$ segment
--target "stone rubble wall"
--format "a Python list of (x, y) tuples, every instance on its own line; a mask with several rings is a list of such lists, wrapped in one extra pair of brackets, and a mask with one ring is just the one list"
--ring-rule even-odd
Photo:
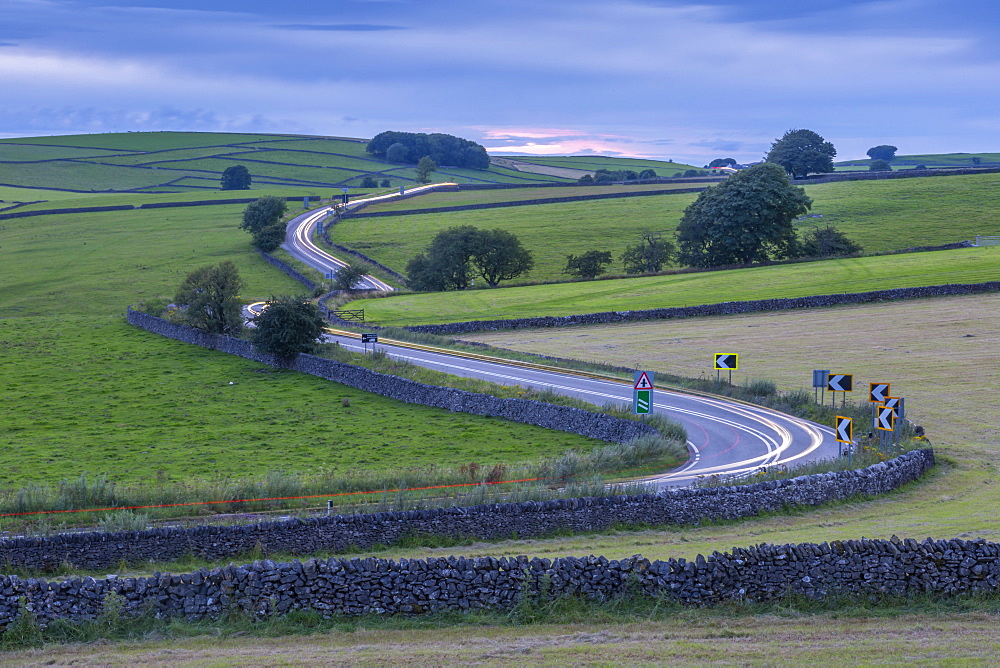
[(807, 507), (845, 499), (883, 495), (921, 477), (934, 463), (933, 451), (929, 449), (913, 451), (865, 469), (809, 475), (791, 479), (737, 486), (669, 489), (653, 494), (566, 499), (352, 515), (339, 515), (242, 525), (157, 528), (135, 532), (58, 534), (50, 537), (23, 537), (0, 541), (0, 563), (35, 570), (52, 571), (64, 562), (83, 569), (113, 568), (122, 563), (174, 561), (190, 554), (212, 561), (251, 553), (308, 555), (321, 551), (366, 550), (375, 545), (392, 545), (415, 535), (492, 541), (508, 539), (515, 535), (522, 539), (543, 537), (567, 530), (578, 532), (601, 531), (616, 526), (668, 526), (693, 525), (705, 521), (733, 520), (796, 507)]
[(697, 607), (728, 601), (773, 601), (795, 594), (818, 600), (832, 596), (865, 597), (906, 596), (929, 593), (948, 596), (969, 593), (995, 594), (1000, 580), (1000, 544), (977, 540), (900, 540), (894, 536), (888, 540), (855, 540), (779, 545), (763, 544), (688, 560), (649, 561), (640, 555), (616, 560), (597, 556), (549, 558), (505, 557), (447, 557), (396, 561), (372, 558), (293, 561), (285, 564), (266, 560), (175, 575), (155, 573), (148, 577), (77, 578), (59, 581), (0, 575), (0, 630), (15, 621), (25, 608), (43, 625), (56, 619), (83, 620), (100, 616), (107, 601), (117, 599), (122, 615), (150, 614), (194, 620), (215, 618), (232, 610), (263, 618), (297, 609), (315, 610), (323, 615), (418, 614), (443, 611), (504, 610), (514, 606), (571, 597), (600, 601), (621, 597), (655, 597)]
[(460, 322), (435, 325), (410, 326), (402, 328), (412, 331), (446, 335), (453, 335), (479, 331), (493, 331), (526, 328), (544, 328), (617, 323), (664, 319), (736, 314), (806, 308), (816, 308), (847, 304), (855, 304), (956, 295), (980, 294), (1000, 291), (1000, 280), (976, 284), (955, 284), (910, 288), (903, 288), (857, 293), (849, 293), (792, 298), (726, 302), (707, 305), (609, 312), (562, 316), (546, 316), (497, 320)]

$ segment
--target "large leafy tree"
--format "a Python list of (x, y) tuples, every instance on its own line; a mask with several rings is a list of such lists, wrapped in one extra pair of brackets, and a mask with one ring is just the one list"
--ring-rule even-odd
[(244, 284), (239, 275), (236, 265), (231, 261), (225, 261), (217, 265), (202, 267), (191, 272), (182, 283), (173, 301), (180, 307), (180, 318), (187, 324), (210, 333), (234, 335), (239, 334), (243, 327), (242, 304), (238, 296)]
[(363, 280), (365, 276), (371, 272), (371, 268), (367, 263), (361, 262), (354, 262), (343, 266), (335, 273), (332, 286), (334, 290), (348, 291), (352, 290)]
[(275, 249), (284, 241), (285, 233), (285, 225), (280, 222), (287, 209), (287, 201), (279, 197), (268, 195), (249, 203), (244, 211), (240, 228), (252, 234), (255, 247), (267, 252)]
[(799, 251), (800, 256), (809, 257), (820, 257), (853, 255), (861, 252), (863, 248), (833, 226), (829, 225), (824, 228), (818, 228), (805, 233)]
[(872, 160), (883, 160), (888, 162), (893, 159), (898, 148), (891, 145), (880, 145), (868, 149), (867, 154)]
[(226, 168), (223, 172), (221, 178), (221, 190), (246, 190), (250, 188), (251, 184), (251, 175), (246, 167), (242, 165), (237, 165)]
[(418, 290), (437, 291), (468, 288), (477, 274), (491, 286), (495, 287), (500, 281), (514, 278), (530, 270), (533, 266), (533, 258), (513, 233), (500, 229), (483, 230), (467, 225), (447, 229), (435, 236), (427, 250), (412, 259), (406, 269), (408, 281), (411, 287)]
[(791, 185), (781, 166), (770, 163), (763, 163), (736, 173), (720, 184), (702, 191), (694, 202), (686, 208), (678, 229), (679, 261), (690, 266), (709, 267), (757, 262), (794, 255), (798, 243), (792, 220), (807, 211), (812, 202), (802, 188)]
[(578, 256), (571, 254), (567, 255), (567, 263), (562, 272), (583, 278), (594, 278), (599, 275), (606, 273), (607, 269), (607, 265), (611, 263), (613, 258), (611, 251), (606, 251), (590, 250)]
[(433, 159), (429, 156), (424, 156), (419, 161), (417, 165), (415, 178), (418, 183), (429, 183), (430, 179), (430, 173), (437, 169), (437, 165)]
[(790, 130), (781, 138), (774, 141), (765, 161), (780, 165), (794, 177), (803, 178), (810, 173), (825, 173), (834, 171), (833, 160), (837, 153), (833, 145), (818, 134), (810, 130)]
[(497, 229), (480, 231), (474, 236), (471, 261), (476, 271), (491, 287), (495, 287), (500, 281), (513, 279), (529, 271), (534, 265), (533, 256), (523, 246), (518, 238), (511, 232), (499, 228)]
[(302, 297), (283, 296), (271, 298), (266, 308), (252, 320), (255, 326), (250, 339), (252, 344), (261, 351), (283, 358), (288, 358), (301, 353), (308, 353), (314, 351), (325, 327), (325, 323), (316, 304)]
[(662, 232), (642, 231), (639, 244), (627, 246), (621, 258), (625, 272), (629, 274), (650, 273), (660, 271), (664, 265), (669, 264), (675, 252), (675, 247), (671, 242), (663, 237)]

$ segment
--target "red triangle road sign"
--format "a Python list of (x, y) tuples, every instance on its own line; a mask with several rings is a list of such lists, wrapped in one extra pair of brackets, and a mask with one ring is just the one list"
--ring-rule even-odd
[(634, 387), (635, 390), (649, 390), (653, 389), (653, 385), (649, 377), (646, 372), (641, 372), (635, 380)]

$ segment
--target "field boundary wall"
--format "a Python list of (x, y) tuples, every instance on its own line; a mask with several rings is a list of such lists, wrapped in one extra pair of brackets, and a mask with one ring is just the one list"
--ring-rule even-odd
[[(38, 578), (0, 576), (0, 628), (11, 623), (21, 614), (21, 599), (41, 624), (58, 618), (89, 619), (100, 614), (111, 593), (119, 599), (122, 614), (152, 613), (163, 617), (212, 618), (234, 609), (262, 617), (298, 609), (313, 609), (325, 615), (395, 614), (509, 608), (526, 597), (542, 600), (574, 596), (597, 600), (628, 595), (656, 596), (698, 606), (732, 600), (770, 601), (794, 593), (818, 599), (831, 595), (906, 595), (918, 593), (995, 592), (1000, 580), (1000, 545), (978, 541), (893, 540), (836, 541), (821, 544), (763, 545), (702, 557), (651, 562), (639, 556), (618, 560), (592, 556), (548, 559), (447, 557), (422, 560), (340, 559), (275, 562), (265, 559), (246, 565), (134, 578), (78, 578), (51, 582)], [(0, 542), (0, 554), (11, 564), (37, 569), (41, 560), (52, 569), (64, 560), (89, 569), (148, 559), (170, 559), (192, 553), (212, 560), (256, 550), (305, 554), (320, 550), (366, 549), (374, 542), (390, 545), (400, 537), (424, 534), (491, 539), (543, 536), (556, 530), (597, 531), (620, 524), (689, 524), (708, 519), (735, 519), (790, 507), (887, 492), (920, 477), (935, 462), (931, 450), (918, 450), (862, 470), (822, 474), (736, 487), (669, 490), (653, 495), (574, 499), (363, 515), (337, 516), (249, 525), (154, 529), (146, 531), (14, 539)]]
[(545, 328), (578, 326), (666, 319), (738, 314), (807, 308), (817, 308), (848, 304), (855, 304), (956, 295), (980, 294), (1000, 291), (1000, 280), (976, 284), (953, 284), (912, 288), (901, 288), (858, 293), (849, 293), (793, 298), (727, 302), (707, 305), (624, 311), (618, 311), (562, 316), (545, 316), (499, 320), (472, 321), (434, 325), (407, 326), (402, 328), (410, 331), (446, 335), (460, 334), (479, 331), (492, 331), (525, 328)]

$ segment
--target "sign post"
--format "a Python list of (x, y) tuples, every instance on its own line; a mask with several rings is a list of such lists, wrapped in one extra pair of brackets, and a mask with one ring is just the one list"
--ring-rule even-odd
[(349, 203), (349, 196), (348, 192), (349, 188), (347, 187), (343, 187), (342, 190), (343, 195), (342, 196), (342, 203), (346, 205), (347, 204)]
[(825, 396), (824, 392), (827, 384), (827, 380), (831, 370), (813, 370), (813, 376), (812, 385), (814, 388), (814, 400), (821, 404), (824, 402)]
[(717, 383), (721, 383), (720, 374), (721, 370), (729, 370), (729, 384), (732, 385), (732, 371), (738, 369), (738, 353), (716, 353), (714, 356), (714, 367), (717, 372)]
[(890, 383), (872, 383), (870, 383), (869, 400), (871, 404), (872, 411), (871, 414), (873, 425), (876, 419), (876, 407), (878, 404), (882, 404), (890, 393)]
[[(853, 447), (853, 439), (852, 418), (841, 416), (836, 416), (835, 427), (835, 437), (838, 442), (842, 444), (847, 444), (848, 463), (850, 466), (851, 454)], [(843, 446), (841, 446), (841, 456), (843, 451)]]
[(853, 381), (853, 375), (849, 374), (837, 374), (829, 373), (827, 379), (827, 388), (832, 394), (832, 400), (831, 407), (835, 407), (835, 392), (843, 392), (842, 407), (846, 404), (846, 393), (852, 391)]
[(633, 410), (634, 414), (647, 414), (651, 413), (653, 402), (653, 391), (654, 387), (653, 382), (654, 372), (636, 371), (634, 375), (633, 406)]
[[(367, 344), (369, 343), (376, 344), (378, 341), (378, 335), (374, 333), (361, 333), (361, 339), (364, 344), (365, 354), (369, 353)], [(374, 350), (374, 345), (373, 346), (373, 352)]]

